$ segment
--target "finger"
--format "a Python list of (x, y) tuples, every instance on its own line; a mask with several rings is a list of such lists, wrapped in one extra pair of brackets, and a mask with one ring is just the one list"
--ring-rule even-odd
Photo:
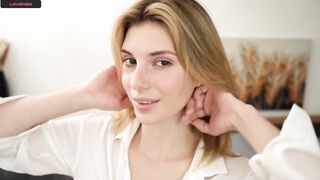
[(195, 99), (196, 103), (196, 108), (197, 110), (202, 109), (203, 109), (204, 105), (204, 102), (205, 96), (208, 90), (208, 87), (203, 85), (199, 86), (201, 87), (197, 87), (194, 93), (193, 98)]
[(208, 123), (201, 119), (196, 119), (194, 120), (190, 123), (202, 132), (204, 133), (208, 133), (210, 132), (209, 129), (209, 123)]
[(209, 89), (209, 87), (207, 86), (203, 86), (205, 85), (201, 86), (201, 90), (204, 95)]
[(201, 95), (206, 93), (208, 91), (208, 87), (203, 85), (200, 86), (196, 88), (195, 89), (193, 96), (196, 97), (201, 96)]
[(188, 120), (187, 118), (184, 122), (187, 124), (191, 123), (193, 120), (207, 116), (206, 115), (206, 114), (204, 110), (199, 110), (195, 112), (188, 116)]
[(198, 96), (202, 94), (202, 86), (200, 86), (196, 88), (195, 89), (193, 96), (195, 97)]
[(204, 107), (205, 112), (209, 114), (211, 114), (212, 110), (213, 107), (212, 107), (214, 103), (213, 91), (212, 90), (208, 90), (208, 91), (205, 96), (203, 105)]
[(199, 110), (195, 112), (191, 115), (191, 120), (203, 118), (202, 117), (208, 116), (207, 115), (203, 109), (202, 109), (200, 110)]
[(203, 109), (204, 108), (204, 104), (205, 94), (200, 94), (202, 95), (198, 95), (197, 97), (194, 97), (195, 101), (195, 106), (197, 110)]

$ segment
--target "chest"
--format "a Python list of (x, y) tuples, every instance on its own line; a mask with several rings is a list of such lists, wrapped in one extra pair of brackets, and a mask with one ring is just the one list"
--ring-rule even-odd
[(190, 165), (190, 161), (189, 160), (185, 160), (161, 162), (153, 162), (149, 160), (143, 158), (133, 157), (129, 157), (129, 161), (130, 175), (132, 180), (151, 180), (149, 179), (157, 180), (161, 180), (165, 179), (172, 180), (179, 180), (183, 179), (184, 175), (188, 169)]

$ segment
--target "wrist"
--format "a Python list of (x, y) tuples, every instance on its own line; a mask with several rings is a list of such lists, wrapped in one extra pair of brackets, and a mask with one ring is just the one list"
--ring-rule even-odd
[(246, 129), (248, 124), (251, 124), (253, 119), (256, 119), (257, 115), (256, 116), (257, 112), (256, 110), (252, 105), (241, 102), (241, 105), (235, 109), (235, 114), (236, 118), (233, 119), (232, 123), (235, 131), (242, 133)]
[(68, 90), (68, 94), (71, 99), (72, 105), (73, 112), (74, 111), (79, 111), (87, 109), (93, 108), (93, 106), (90, 100), (90, 96), (88, 92), (85, 89), (83, 85), (77, 85), (70, 87)]
[(262, 116), (259, 113), (252, 105), (245, 104), (238, 112), (240, 118), (234, 121), (234, 126), (235, 124), (236, 129), (250, 144), (255, 150), (255, 151), (259, 153), (262, 152), (265, 147), (272, 139), (278, 135), (279, 135), (279, 130), (274, 126), (267, 120)]

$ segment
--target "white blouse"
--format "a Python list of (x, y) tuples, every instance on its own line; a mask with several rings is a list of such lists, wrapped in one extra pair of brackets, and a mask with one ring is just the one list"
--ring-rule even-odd
[[(128, 148), (131, 140), (140, 125), (139, 121), (135, 120), (125, 129), (116, 135), (112, 134), (110, 128), (111, 116), (107, 115), (99, 115), (89, 114), (58, 120), (51, 120), (45, 124), (39, 125), (16, 136), (4, 138), (0, 139), (0, 167), (6, 170), (21, 173), (26, 173), (34, 175), (41, 175), (54, 173), (72, 176), (76, 180), (87, 180), (91, 179), (100, 180), (130, 180), (130, 172), (128, 164)], [(203, 166), (196, 166), (201, 158), (204, 151), (204, 142), (200, 141), (190, 167), (184, 176), (182, 180), (201, 180), (260, 179), (268, 179), (313, 180), (320, 179), (320, 151), (318, 142), (310, 119), (306, 112), (295, 104), (289, 114), (283, 125), (280, 135), (271, 141), (265, 148), (263, 153), (254, 155), (250, 160), (243, 157), (221, 157)], [(19, 98), (18, 96), (13, 98), (8, 98), (0, 99), (0, 104)]]

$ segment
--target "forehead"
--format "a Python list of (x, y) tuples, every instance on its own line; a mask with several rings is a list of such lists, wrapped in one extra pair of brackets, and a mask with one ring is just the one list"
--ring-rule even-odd
[(148, 21), (136, 24), (129, 28), (129, 29), (125, 37), (124, 42), (122, 46), (122, 48), (131, 52), (140, 53), (145, 53), (162, 50), (169, 50), (173, 52), (175, 52), (174, 44), (169, 32), (168, 31), (166, 27), (162, 24), (158, 22), (155, 22)]

